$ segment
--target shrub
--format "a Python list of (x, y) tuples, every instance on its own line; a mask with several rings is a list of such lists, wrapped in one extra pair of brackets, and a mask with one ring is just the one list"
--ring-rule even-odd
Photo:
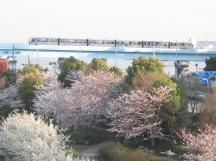
[(177, 154), (181, 156), (182, 155), (186, 153), (187, 151), (185, 146), (183, 145), (172, 145), (171, 150), (172, 151)]
[(69, 138), (69, 142), (73, 144), (95, 144), (100, 143), (106, 140), (107, 136), (107, 132), (102, 131), (95, 128), (81, 128), (77, 129), (77, 128), (70, 127), (66, 132), (66, 134)]
[(90, 64), (89, 65), (91, 69), (96, 70), (104, 71), (108, 71), (109, 69), (107, 62), (107, 59), (103, 58), (93, 58)]
[(137, 147), (142, 143), (143, 143), (143, 138), (139, 137), (134, 137), (136, 138), (125, 139), (123, 140), (123, 144), (128, 147), (136, 148)]
[(165, 157), (161, 157), (154, 154), (153, 152), (146, 149), (133, 149), (123, 146), (125, 145), (119, 144), (114, 144), (110, 143), (110, 144), (103, 144), (99, 150), (100, 153), (99, 160), (108, 161), (174, 161), (174, 159)]

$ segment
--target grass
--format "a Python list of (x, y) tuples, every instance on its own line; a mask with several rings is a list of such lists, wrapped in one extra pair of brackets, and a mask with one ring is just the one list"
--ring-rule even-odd
[(81, 156), (81, 152), (79, 150), (72, 148), (74, 149), (70, 148), (66, 148), (65, 150), (65, 154), (71, 156), (75, 157), (76, 158)]
[(111, 143), (109, 144), (105, 144), (100, 147), (99, 152), (100, 154), (98, 158), (99, 161), (176, 161), (176, 160), (172, 158), (164, 157), (156, 155), (151, 151), (147, 149), (133, 149), (125, 146), (121, 144), (115, 144)]

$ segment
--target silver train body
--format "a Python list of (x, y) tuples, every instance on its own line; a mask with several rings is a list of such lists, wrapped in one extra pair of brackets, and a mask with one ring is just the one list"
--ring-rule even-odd
[(54, 38), (49, 38), (41, 37), (39, 38), (30, 38), (29, 41), (29, 45), (53, 45), (72, 46), (88, 46), (115, 47), (122, 47), (141, 48), (170, 48), (187, 49), (191, 49), (194, 47), (192, 43), (188, 42), (172, 42), (152, 41), (137, 41), (117, 40), (104, 40), (84, 39), (74, 39)]

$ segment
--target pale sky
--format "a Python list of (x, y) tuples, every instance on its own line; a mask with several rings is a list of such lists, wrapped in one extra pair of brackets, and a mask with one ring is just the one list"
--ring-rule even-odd
[(175, 41), (176, 39), (181, 40), (187, 40), (191, 37), (200, 40), (216, 40), (216, 0), (57, 0), (0, 0), (0, 42), (27, 42), (29, 37), (39, 36), (48, 37), (77, 38), (111, 39), (144, 40), (166, 40)]

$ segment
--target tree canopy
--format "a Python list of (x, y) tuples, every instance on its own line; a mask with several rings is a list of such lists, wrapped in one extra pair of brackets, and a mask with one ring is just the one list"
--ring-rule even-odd
[(45, 71), (43, 68), (38, 65), (35, 65), (32, 64), (25, 66), (22, 72), (22, 81), (20, 86), (19, 89), (20, 96), (23, 102), (24, 104), (25, 102), (26, 107), (30, 107), (32, 104), (32, 100), (34, 96), (34, 90), (38, 87), (43, 84), (43, 79), (42, 72)]
[(216, 71), (216, 57), (210, 57), (210, 58), (205, 60), (206, 64), (206, 68), (205, 66), (204, 70), (209, 71)]
[(69, 86), (71, 85), (67, 83), (66, 78), (69, 73), (73, 71), (81, 70), (85, 70), (87, 68), (87, 64), (83, 61), (81, 61), (73, 57), (68, 57), (70, 58), (59, 58), (58, 62), (60, 71), (60, 73), (58, 77), (58, 79), (62, 84), (63, 82), (65, 86)]
[(90, 64), (89, 65), (91, 69), (97, 70), (108, 71), (109, 69), (107, 62), (107, 59), (103, 58), (93, 58)]
[(126, 87), (131, 89), (138, 88), (146, 89), (146, 88), (150, 89), (154, 87), (165, 86), (171, 86), (175, 89), (174, 85), (175, 86), (171, 79), (164, 73), (163, 69), (163, 65), (160, 61), (159, 59), (158, 59), (140, 57), (138, 58), (133, 60), (132, 65), (133, 66), (129, 66), (127, 70), (127, 75), (125, 78)]

